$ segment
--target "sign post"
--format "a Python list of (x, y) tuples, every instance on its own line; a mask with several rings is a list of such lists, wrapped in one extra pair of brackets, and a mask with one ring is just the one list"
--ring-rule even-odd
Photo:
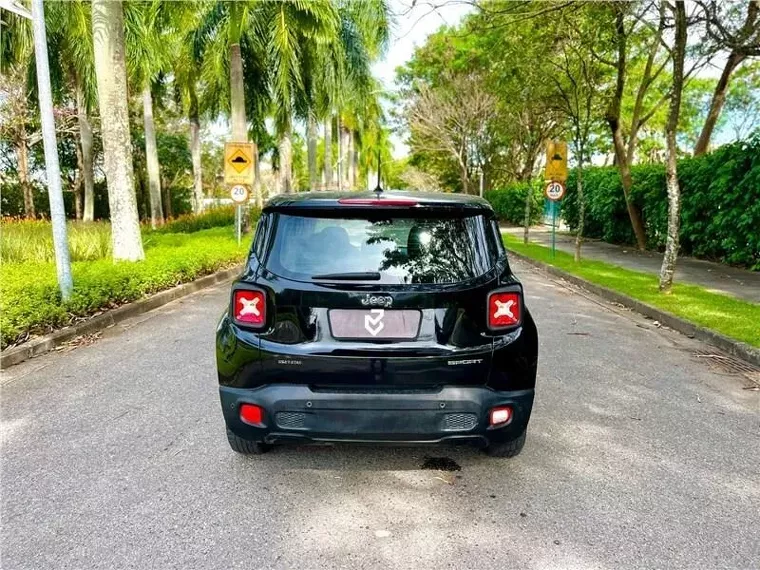
[(552, 240), (551, 255), (554, 259), (556, 252), (556, 239), (557, 209), (558, 203), (565, 194), (565, 183), (568, 177), (567, 158), (567, 143), (563, 141), (551, 141), (547, 141), (546, 154), (545, 181), (547, 181), (547, 185), (545, 189), (545, 195), (550, 200), (552, 216)]
[(545, 188), (545, 196), (550, 200), (552, 212), (552, 238), (551, 255), (554, 259), (556, 250), (556, 213), (558, 200), (561, 200), (565, 193), (565, 187), (563, 183), (558, 181), (550, 181)]
[(249, 197), (249, 187), (254, 184), (255, 168), (254, 144), (245, 142), (229, 142), (225, 144), (224, 157), (224, 180), (226, 184), (231, 185), (230, 192), (231, 197), (236, 206), (235, 220), (237, 242), (240, 246), (241, 236), (241, 227), (243, 214), (242, 209), (243, 205), (248, 203)]
[(236, 185), (231, 188), (230, 192), (231, 198), (236, 205), (235, 219), (237, 242), (240, 246), (241, 236), (242, 210), (242, 204), (247, 203), (249, 195), (247, 187), (242, 185)]

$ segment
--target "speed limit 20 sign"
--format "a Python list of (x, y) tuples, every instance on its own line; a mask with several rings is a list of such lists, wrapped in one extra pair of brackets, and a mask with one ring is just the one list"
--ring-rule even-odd
[(248, 199), (248, 190), (245, 186), (241, 185), (235, 185), (230, 189), (230, 193), (232, 200), (236, 203), (240, 204), (246, 202)]
[(545, 194), (548, 199), (554, 201), (561, 200), (565, 193), (565, 187), (563, 183), (556, 181), (552, 181), (547, 184), (545, 190)]

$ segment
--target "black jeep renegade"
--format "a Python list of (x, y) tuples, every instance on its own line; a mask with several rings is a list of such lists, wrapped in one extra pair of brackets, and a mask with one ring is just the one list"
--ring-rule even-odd
[(473, 442), (496, 456), (515, 456), (523, 447), (534, 397), (537, 359), (537, 329), (525, 305), (523, 287), (511, 272), (493, 211), (483, 199), (452, 194), (414, 193), (320, 193), (277, 196), (264, 207), (244, 272), (232, 287), (229, 305), (218, 326), (216, 341), (221, 402), (231, 449), (241, 453), (262, 453), (272, 444), (288, 442), (369, 442), (402, 443)]

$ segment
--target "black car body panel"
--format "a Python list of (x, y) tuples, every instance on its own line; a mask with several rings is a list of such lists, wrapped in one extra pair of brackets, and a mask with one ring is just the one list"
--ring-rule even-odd
[[(537, 364), (537, 330), (522, 295), (522, 286), (511, 272), (490, 205), (481, 199), (450, 194), (384, 194), (395, 205), (378, 205), (376, 194), (310, 193), (276, 197), (265, 206), (244, 273), (233, 285), (230, 303), (217, 328), (217, 365), (223, 411), (228, 428), (239, 437), (263, 442), (298, 441), (393, 441), (433, 442), (460, 439), (488, 444), (513, 438), (524, 432), (532, 406)], [(290, 224), (314, 232), (314, 219), (361, 220), (359, 231), (393, 232), (397, 226), (411, 227), (405, 246), (394, 250), (389, 236), (378, 238), (383, 245), (381, 273), (365, 272), (367, 279), (355, 279), (352, 272), (340, 278), (315, 279), (300, 275), (303, 263), (278, 264), (274, 233)], [(444, 267), (437, 273), (411, 269), (412, 234), (423, 225), (437, 240), (461, 225), (460, 217), (477, 217), (467, 225), (486, 237), (471, 251), (492, 261), (456, 282), (434, 282), (462, 272), (461, 267)], [(515, 292), (519, 297), (521, 319), (517, 325), (498, 331), (488, 324), (488, 297), (494, 292)], [(254, 328), (236, 320), (233, 308), (236, 291), (263, 292), (266, 323)], [(239, 418), (239, 405), (247, 402), (263, 407), (266, 417), (261, 425), (248, 425)], [(488, 410), (508, 404), (515, 412), (509, 424), (495, 429), (488, 426)], [(382, 323), (397, 319), (400, 338), (374, 332), (375, 314)], [(355, 314), (373, 336), (354, 335), (356, 323), (340, 321)], [(362, 260), (378, 253), (374, 237), (365, 239), (368, 250), (357, 253)], [(292, 243), (281, 259), (302, 253)], [(443, 244), (442, 248), (459, 248), (461, 243)], [(477, 260), (465, 260), (477, 269)]]

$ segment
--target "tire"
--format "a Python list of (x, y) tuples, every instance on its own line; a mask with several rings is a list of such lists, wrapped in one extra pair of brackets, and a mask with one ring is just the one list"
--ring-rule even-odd
[(270, 446), (264, 443), (260, 442), (243, 439), (236, 435), (227, 427), (227, 439), (232, 450), (238, 453), (246, 455), (259, 455), (264, 453), (270, 449)]
[(517, 438), (506, 442), (492, 443), (486, 448), (486, 452), (492, 457), (511, 458), (517, 456), (523, 449), (526, 439), (526, 431), (523, 431)]

